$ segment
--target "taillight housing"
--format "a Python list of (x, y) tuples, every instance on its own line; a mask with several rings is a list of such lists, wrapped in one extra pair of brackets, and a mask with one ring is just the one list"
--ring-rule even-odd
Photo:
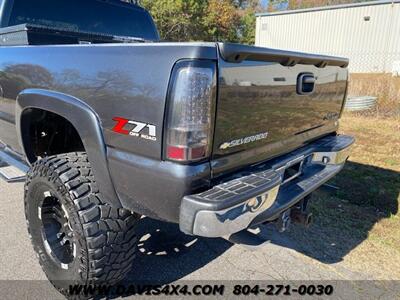
[(175, 161), (186, 162), (190, 162), (202, 160), (210, 156), (211, 151), (215, 112), (217, 71), (215, 62), (206, 60), (186, 60), (178, 62), (175, 66), (172, 73), (167, 102), (167, 116), (164, 137), (164, 155), (166, 159)]

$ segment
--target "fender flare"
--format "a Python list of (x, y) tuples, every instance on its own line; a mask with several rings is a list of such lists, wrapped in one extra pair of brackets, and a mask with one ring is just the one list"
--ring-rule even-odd
[(36, 159), (30, 150), (31, 145), (28, 143), (29, 129), (20, 122), (24, 111), (31, 108), (40, 109), (57, 114), (69, 121), (76, 129), (82, 141), (89, 160), (100, 192), (106, 200), (112, 205), (116, 207), (122, 207), (121, 203), (114, 187), (108, 167), (107, 150), (103, 136), (102, 130), (98, 116), (92, 109), (92, 108), (82, 101), (72, 96), (58, 92), (40, 89), (26, 89), (19, 94), (16, 101), (16, 112), (15, 116), (17, 133), (19, 142), (29, 163), (33, 163)]

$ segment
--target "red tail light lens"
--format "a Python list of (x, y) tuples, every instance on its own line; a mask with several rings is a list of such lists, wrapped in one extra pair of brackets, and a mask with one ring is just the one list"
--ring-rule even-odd
[(215, 110), (216, 88), (216, 64), (212, 61), (192, 60), (194, 61), (181, 61), (175, 65), (171, 79), (168, 103), (168, 112), (165, 136), (165, 152), (166, 158), (170, 160), (187, 162), (200, 160), (209, 157), (211, 150), (212, 134)]

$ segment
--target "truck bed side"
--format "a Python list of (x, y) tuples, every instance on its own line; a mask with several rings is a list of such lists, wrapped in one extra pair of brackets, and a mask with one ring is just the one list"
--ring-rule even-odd
[[(175, 174), (173, 178), (193, 178), (195, 173), (202, 173), (202, 180), (210, 174), (209, 163), (201, 167), (196, 166), (171, 168), (170, 163), (161, 161), (164, 114), (166, 96), (171, 72), (175, 63), (182, 59), (202, 59), (217, 60), (216, 47), (214, 43), (182, 43), (176, 44), (170, 43), (126, 44), (4, 47), (0, 47), (0, 84), (3, 94), (0, 100), (0, 140), (18, 152), (22, 151), (18, 144), (17, 134), (15, 128), (15, 103), (19, 94), (26, 89), (42, 89), (64, 93), (85, 102), (97, 114), (100, 121), (109, 157), (108, 162), (115, 187), (122, 203), (129, 207), (134, 207), (143, 213), (164, 219), (177, 220), (179, 212), (178, 203), (172, 207), (168, 199), (173, 197), (175, 202), (180, 201), (175, 197), (184, 194), (185, 184), (182, 179), (182, 190), (175, 189), (164, 193), (166, 201), (160, 201), (156, 196), (161, 190), (155, 190), (156, 182), (166, 175), (161, 173), (157, 167), (167, 170)], [(140, 139), (132, 136), (120, 135), (112, 131), (116, 124), (114, 119), (118, 117), (153, 125), (156, 132), (154, 140)], [(154, 172), (153, 184), (143, 176), (132, 176), (135, 167), (143, 170), (144, 163), (149, 172)], [(127, 170), (126, 159), (141, 163)], [(167, 176), (163, 180), (168, 187), (172, 185), (167, 181), (172, 178)], [(163, 184), (159, 189), (166, 189)], [(154, 216), (154, 211), (160, 212)]]

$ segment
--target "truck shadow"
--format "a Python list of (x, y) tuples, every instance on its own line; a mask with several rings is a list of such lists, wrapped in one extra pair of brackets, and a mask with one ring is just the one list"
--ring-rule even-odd
[[(265, 243), (271, 243), (284, 247), (293, 249), (326, 264), (332, 264), (340, 261), (355, 248), (366, 240), (375, 224), (398, 213), (400, 196), (400, 177), (398, 172), (361, 164), (349, 162), (340, 175), (329, 183), (330, 188), (322, 188), (314, 194), (311, 207), (314, 217), (314, 223), (307, 229), (293, 224), (288, 232), (279, 233), (273, 224), (259, 226), (252, 234), (253, 238), (246, 238), (237, 242), (256, 251), (261, 251)], [(173, 282), (186, 276), (205, 266), (228, 250), (233, 244), (223, 239), (208, 239), (188, 236), (180, 232), (178, 225), (165, 223), (147, 218), (144, 218), (138, 228), (140, 240), (138, 248), (138, 256), (127, 279), (129, 283), (155, 282), (159, 284), (165, 284)]]
[(173, 282), (190, 274), (208, 264), (221, 255), (233, 245), (224, 239), (211, 239), (189, 236), (181, 232), (178, 225), (155, 220), (148, 218), (143, 218), (138, 227), (138, 233), (139, 239), (137, 255), (132, 270), (125, 280), (131, 284), (147, 282), (161, 284), (165, 284)]
[[(399, 213), (400, 199), (400, 174), (394, 171), (352, 162), (348, 162), (343, 171), (329, 183), (328, 187), (323, 187), (313, 195), (313, 200), (310, 207), (314, 217), (314, 223), (307, 229), (301, 226), (292, 226), (289, 231), (282, 234), (277, 234), (276, 229), (270, 225), (264, 225), (259, 228), (258, 236), (262, 239), (284, 247), (288, 247), (324, 263), (330, 264), (339, 262), (355, 248), (366, 240), (375, 225), (381, 221)], [(394, 235), (395, 229), (385, 225), (385, 236), (381, 236), (383, 242), (389, 236), (392, 229)], [(394, 228), (399, 225), (390, 225)]]

